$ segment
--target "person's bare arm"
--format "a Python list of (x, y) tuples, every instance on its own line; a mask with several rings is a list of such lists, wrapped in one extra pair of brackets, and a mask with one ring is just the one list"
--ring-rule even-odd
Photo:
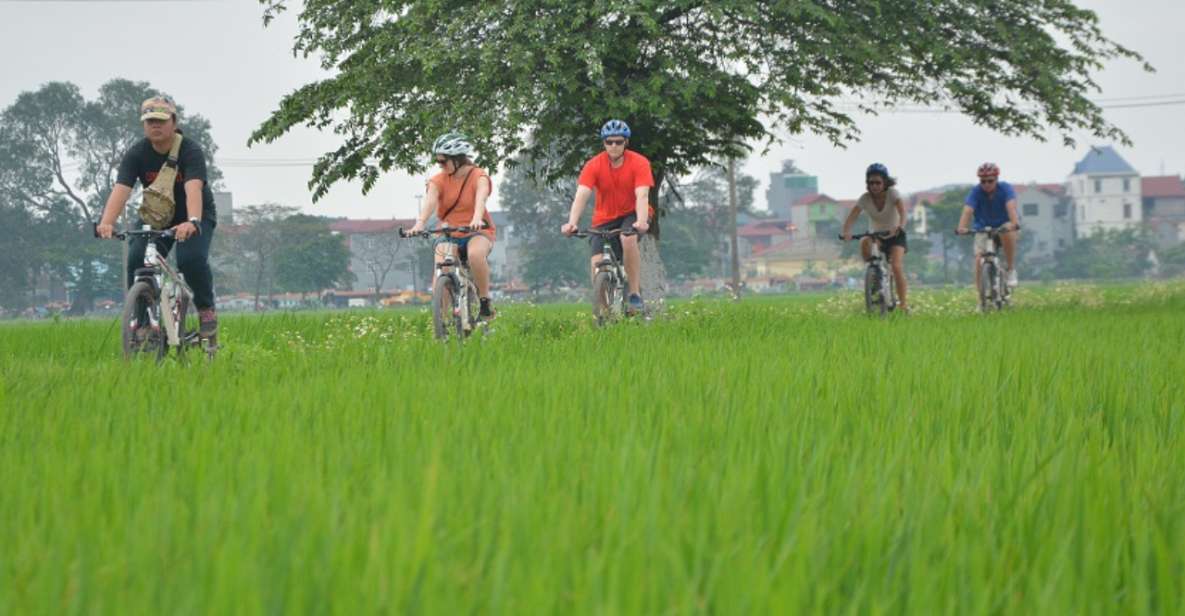
[(897, 230), (895, 230), (895, 234), (901, 232), (906, 228), (907, 222), (906, 209), (904, 201), (899, 197), (895, 205), (899, 218), (899, 225)]
[(1018, 213), (1018, 204), (1016, 199), (1007, 200), (1006, 207), (1007, 213), (1013, 230), (1020, 229)]
[(115, 183), (107, 201), (96, 230), (100, 237), (107, 239), (113, 236), (115, 222), (123, 211), (132, 192), (132, 187), (123, 184)]
[(635, 187), (635, 197), (636, 201), (635, 208), (637, 221), (632, 225), (640, 233), (644, 233), (648, 231), (649, 227), (649, 196), (650, 188), (645, 186)]
[(414, 233), (423, 230), (426, 224), (428, 219), (437, 208), (439, 201), (439, 189), (434, 183), (429, 182), (426, 187), (425, 194), (423, 197), (419, 214), (413, 227), (410, 231)]
[(578, 223), (589, 198), (592, 193), (591, 187), (580, 185), (579, 184), (571, 206), (568, 222), (560, 230), (565, 234), (572, 234), (577, 228)]
[(958, 224), (957, 231), (960, 233), (966, 233), (968, 230), (968, 226), (973, 215), (974, 210), (969, 206), (965, 205)]
[(487, 201), (491, 193), (491, 184), (488, 176), (483, 176), (478, 179), (476, 188), (474, 213), (469, 226), (474, 229), (481, 228), (484, 222)]
[(860, 207), (853, 207), (844, 221), (841, 234), (846, 242), (851, 240), (851, 229), (857, 220), (861, 212)]
[(184, 188), (186, 196), (186, 221), (175, 227), (176, 238), (180, 241), (184, 241), (193, 235), (200, 233), (200, 229), (188, 220), (192, 218), (202, 219), (204, 205), (202, 198), (203, 181), (199, 179), (193, 179), (185, 181)]

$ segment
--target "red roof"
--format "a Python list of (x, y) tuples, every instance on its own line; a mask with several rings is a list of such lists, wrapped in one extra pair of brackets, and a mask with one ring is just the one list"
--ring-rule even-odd
[(737, 232), (738, 236), (745, 237), (765, 237), (788, 234), (791, 223), (789, 220), (769, 220), (750, 223), (739, 228)]
[(812, 193), (802, 197), (792, 205), (812, 205), (818, 203), (834, 203), (837, 201), (826, 194), (818, 193)]
[(1141, 178), (1142, 188), (1142, 196), (1156, 198), (1185, 198), (1185, 187), (1180, 176), (1154, 176)]
[(400, 227), (409, 228), (413, 226), (415, 221), (411, 219), (343, 219), (330, 222), (331, 230), (344, 234), (377, 233), (389, 233)]

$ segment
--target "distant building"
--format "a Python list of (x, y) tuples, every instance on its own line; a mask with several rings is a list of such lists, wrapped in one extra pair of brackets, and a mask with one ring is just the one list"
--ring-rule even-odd
[(792, 160), (785, 160), (783, 164), (782, 171), (770, 173), (770, 183), (766, 193), (767, 207), (773, 218), (782, 219), (790, 218), (790, 212), (792, 205), (807, 195), (819, 193), (818, 180), (816, 176), (809, 175), (798, 168)]
[(524, 245), (517, 235), (507, 213), (499, 210), (492, 210), (489, 212), (496, 229), (496, 239), (489, 258), (490, 263), (492, 280), (499, 283), (508, 283), (521, 277)]
[(856, 204), (856, 200), (836, 200), (825, 194), (810, 194), (802, 197), (792, 205), (790, 215), (791, 229), (796, 232), (796, 237), (802, 239), (821, 238), (830, 241), (837, 238), (842, 228), (843, 222)]
[(1180, 176), (1154, 176), (1141, 178), (1142, 205), (1144, 221), (1150, 233), (1162, 247), (1170, 246), (1185, 240), (1185, 184)]
[(1130, 165), (1110, 146), (1094, 147), (1075, 167), (1067, 181), (1067, 193), (1074, 210), (1075, 234), (1080, 238), (1089, 236), (1101, 230), (1118, 230), (1140, 225), (1142, 221), (1142, 184), (1138, 172)]
[[(350, 290), (372, 292), (412, 288), (425, 289), (430, 282), (431, 272), (415, 272), (416, 266), (413, 257), (417, 242), (427, 240), (408, 240), (397, 238), (397, 227), (410, 228), (416, 223), (411, 219), (342, 219), (330, 222), (330, 229), (344, 237), (350, 252), (349, 270), (356, 278)], [(417, 274), (422, 280), (413, 280), (413, 273)]]
[(1074, 240), (1074, 215), (1071, 204), (1066, 195), (1066, 186), (1059, 184), (1039, 184), (1032, 183), (1025, 185), (1015, 185), (1018, 203), (1018, 213), (1024, 233), (1032, 236), (1032, 245), (1027, 256), (1040, 259), (1052, 258), (1057, 251), (1070, 245)]
[(220, 225), (234, 225), (234, 203), (233, 192), (213, 192), (214, 201), (216, 205), (218, 221)]

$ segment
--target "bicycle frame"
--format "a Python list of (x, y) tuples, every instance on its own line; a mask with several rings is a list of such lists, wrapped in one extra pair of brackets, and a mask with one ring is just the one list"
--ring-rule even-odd
[[(870, 250), (870, 257), (867, 262), (866, 271), (871, 271), (878, 283), (881, 305), (888, 311), (895, 310), (897, 303), (895, 283), (892, 277), (888, 257), (880, 245), (889, 238), (889, 232), (882, 231), (858, 234), (850, 236), (852, 240), (859, 240), (866, 237), (872, 238)], [(840, 239), (845, 239), (841, 234)]]
[[(459, 258), (459, 248), (450, 243), (447, 251), (434, 266), (434, 282), (442, 277), (446, 277), (452, 280), (456, 291), (452, 309), (455, 317), (459, 318), (462, 331), (467, 335), (472, 332), (476, 325), (486, 322), (479, 319), (475, 321), (471, 317), (469, 307), (471, 299), (470, 295), (473, 278), (468, 262)], [(404, 238), (419, 237), (427, 237), (434, 234), (445, 235), (456, 232), (468, 233), (480, 230), (469, 226), (453, 227), (447, 225), (410, 234), (402, 228), (397, 229), (399, 236)], [(433, 302), (438, 299), (434, 295)]]
[[(181, 325), (175, 318), (176, 303), (180, 297), (193, 298), (192, 290), (184, 280), (183, 275), (173, 269), (165, 258), (161, 256), (153, 238), (149, 237), (145, 253), (144, 268), (152, 271), (150, 275), (141, 275), (137, 272), (136, 281), (149, 281), (160, 299), (161, 309), (161, 317), (166, 335), (167, 344), (172, 347), (179, 347), (183, 342), (180, 335)], [(150, 230), (145, 226), (144, 231)], [(159, 237), (165, 237), (162, 233)]]
[[(594, 274), (607, 273), (612, 281), (614, 290), (618, 298), (619, 306), (616, 310), (623, 314), (627, 313), (628, 301), (626, 290), (628, 286), (628, 278), (621, 261), (617, 259), (616, 255), (612, 248), (611, 238), (615, 236), (627, 236), (636, 235), (637, 231), (617, 229), (606, 231), (601, 231), (593, 229), (575, 231), (572, 236), (582, 238), (593, 236), (599, 237), (602, 242), (601, 259), (597, 262)], [(610, 311), (614, 310), (614, 306), (609, 306)]]
[[(1001, 235), (1020, 228), (986, 227), (977, 231), (966, 233), (977, 237), (982, 235), (988, 238), (985, 251), (978, 255), (976, 266), (978, 274), (982, 277), (982, 269), (985, 264), (991, 264), (992, 277), (989, 281), (995, 297), (999, 298), (996, 307), (1001, 308), (1010, 304), (1012, 290), (1004, 279), (1004, 275), (999, 256), (1002, 245)], [(987, 310), (988, 304), (992, 302), (991, 298), (981, 297), (980, 302), (980, 310)]]

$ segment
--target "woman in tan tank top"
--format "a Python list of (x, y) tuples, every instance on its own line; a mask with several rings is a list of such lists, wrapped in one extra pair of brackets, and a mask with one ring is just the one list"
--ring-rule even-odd
[[(842, 234), (846, 242), (851, 239), (851, 229), (862, 212), (868, 213), (871, 231), (877, 232), (884, 231), (892, 232), (892, 236), (882, 241), (882, 248), (889, 260), (897, 288), (900, 309), (908, 312), (907, 293), (907, 282), (903, 266), (904, 257), (908, 249), (905, 228), (906, 215), (904, 202), (895, 188), (896, 180), (890, 176), (886, 165), (875, 163), (866, 170), (866, 191), (861, 197), (844, 222)], [(864, 237), (861, 242), (861, 252), (865, 261), (871, 260), (872, 237)]]

